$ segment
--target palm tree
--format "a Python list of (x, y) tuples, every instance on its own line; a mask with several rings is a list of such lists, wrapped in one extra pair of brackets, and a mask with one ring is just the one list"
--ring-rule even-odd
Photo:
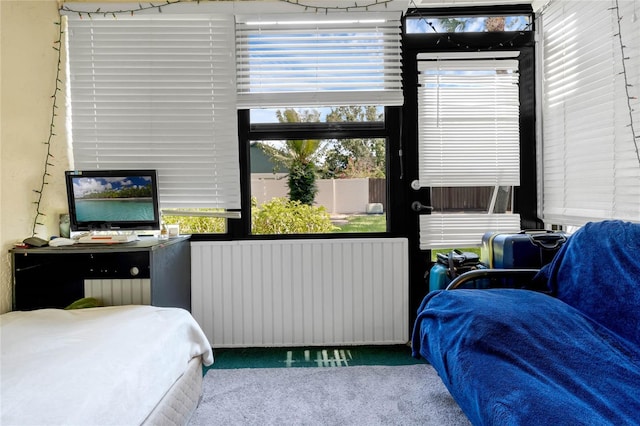
[[(281, 148), (261, 144), (266, 153), (276, 162), (283, 164), (289, 171), (288, 177), (289, 197), (291, 201), (299, 201), (304, 204), (312, 205), (317, 194), (316, 175), (316, 163), (321, 151), (322, 145), (320, 140), (304, 139), (306, 140), (287, 140)], [(293, 109), (286, 109), (282, 111), (277, 111), (277, 118), (281, 123), (308, 122), (319, 122), (320, 113), (316, 111), (305, 111), (299, 112)]]
[(289, 198), (293, 201), (299, 201), (304, 204), (312, 205), (317, 194), (316, 175), (316, 168), (315, 159), (320, 147), (320, 140), (286, 140), (284, 151), (288, 158), (288, 164), (289, 172), (288, 176)]

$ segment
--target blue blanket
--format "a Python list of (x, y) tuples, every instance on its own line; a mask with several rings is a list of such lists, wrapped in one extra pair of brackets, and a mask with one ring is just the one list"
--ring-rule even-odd
[(432, 364), (453, 396), (474, 425), (640, 425), (640, 345), (638, 341), (640, 308), (640, 274), (638, 270), (640, 247), (640, 226), (617, 222), (603, 222), (586, 226), (570, 238), (543, 273), (549, 287), (558, 298), (532, 291), (508, 289), (439, 291), (430, 293), (420, 307), (413, 335), (414, 356), (422, 356)]
[(547, 279), (548, 289), (559, 299), (576, 308), (593, 319), (635, 344), (640, 346), (640, 224), (618, 221), (605, 221), (587, 224), (569, 238), (568, 242), (561, 248), (552, 261), (542, 272), (541, 276)]

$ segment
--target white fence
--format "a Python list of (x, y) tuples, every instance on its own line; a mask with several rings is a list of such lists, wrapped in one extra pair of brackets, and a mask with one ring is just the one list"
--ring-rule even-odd
[[(351, 179), (320, 179), (316, 181), (318, 188), (318, 192), (315, 199), (316, 205), (321, 205), (325, 207), (330, 214), (362, 214), (367, 212), (367, 206), (369, 203), (369, 178), (353, 178)], [(259, 205), (270, 200), (275, 197), (287, 197), (288, 192), (287, 179), (257, 178), (254, 176), (251, 181), (251, 193), (256, 198)]]

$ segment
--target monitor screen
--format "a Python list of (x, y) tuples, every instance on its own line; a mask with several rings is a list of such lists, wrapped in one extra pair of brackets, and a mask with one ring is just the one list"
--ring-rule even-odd
[(66, 182), (71, 230), (76, 231), (151, 230), (157, 230), (160, 226), (157, 189), (157, 174), (155, 170), (93, 170), (89, 171), (66, 171)]

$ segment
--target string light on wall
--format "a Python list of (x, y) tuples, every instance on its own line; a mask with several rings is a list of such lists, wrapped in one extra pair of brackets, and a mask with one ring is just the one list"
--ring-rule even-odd
[[(615, 0), (615, 7), (609, 8), (616, 11), (617, 33), (613, 35), (618, 39), (621, 51), (622, 62), (622, 70), (621, 74), (623, 75), (629, 118), (629, 123), (627, 127), (629, 127), (631, 132), (636, 154), (639, 163), (640, 165), (640, 156), (639, 143), (640, 135), (638, 135), (634, 121), (633, 110), (632, 101), (638, 99), (638, 97), (632, 95), (630, 91), (633, 86), (629, 81), (629, 78), (627, 70), (627, 62), (631, 59), (626, 52), (627, 46), (623, 43), (622, 28), (621, 22), (623, 18), (620, 14), (619, 0)], [(637, 19), (635, 9), (632, 18), (632, 23)]]
[[(205, 2), (220, 1), (218, 0), (167, 0), (161, 4), (149, 3), (145, 5), (138, 3), (138, 7), (123, 9), (104, 11), (100, 8), (93, 11), (77, 10), (64, 5), (59, 10), (69, 13), (77, 13), (81, 19), (85, 17), (90, 18), (94, 15), (112, 16), (115, 19), (118, 15), (127, 14), (133, 15), (138, 12), (156, 9), (160, 13), (162, 13), (162, 8), (168, 6), (178, 3), (195, 2), (199, 4)], [(330, 11), (340, 11), (345, 12), (375, 9), (381, 6), (387, 7), (394, 0), (383, 0), (355, 1), (351, 4), (347, 4), (339, 6), (323, 6), (297, 0), (279, 0), (277, 1), (304, 8), (305, 11), (322, 12), (326, 14)]]
[(374, 7), (383, 5), (386, 9), (388, 5), (393, 0), (376, 0), (372, 2), (361, 2), (355, 1), (353, 5), (335, 6), (323, 6), (313, 5), (309, 3), (305, 3), (298, 0), (279, 0), (279, 1), (303, 7), (307, 10), (312, 10), (316, 12), (324, 11), (324, 13), (328, 13), (330, 11), (346, 11), (346, 12), (358, 10), (363, 10), (367, 11), (371, 8), (376, 8)]
[(37, 194), (37, 198), (34, 202), (36, 210), (32, 228), (32, 236), (36, 235), (36, 230), (37, 226), (43, 226), (42, 217), (47, 216), (41, 210), (41, 206), (45, 187), (48, 185), (48, 179), (51, 175), (48, 170), (55, 165), (51, 162), (54, 157), (51, 152), (51, 145), (53, 140), (56, 135), (55, 130), (55, 121), (57, 116), (58, 104), (58, 94), (62, 91), (61, 86), (63, 83), (61, 79), (62, 55), (62, 37), (64, 33), (61, 21), (55, 22), (58, 27), (58, 39), (54, 42), (53, 49), (57, 51), (57, 62), (55, 87), (54, 92), (51, 97), (52, 101), (52, 108), (51, 119), (49, 127), (49, 136), (45, 144), (47, 148), (43, 174), (40, 187), (41, 188), (32, 190)]
[(161, 4), (148, 3), (145, 7), (140, 2), (137, 7), (126, 9), (103, 11), (99, 8), (92, 12), (75, 10), (63, 5), (60, 9), (60, 11), (77, 13), (81, 19), (85, 16), (91, 19), (92, 15), (102, 14), (105, 17), (110, 15), (115, 19), (117, 15), (124, 14), (129, 14), (133, 16), (134, 13), (143, 11), (156, 9), (160, 13), (162, 13), (162, 7), (168, 6), (174, 4), (183, 2), (185, 0), (168, 0)]

